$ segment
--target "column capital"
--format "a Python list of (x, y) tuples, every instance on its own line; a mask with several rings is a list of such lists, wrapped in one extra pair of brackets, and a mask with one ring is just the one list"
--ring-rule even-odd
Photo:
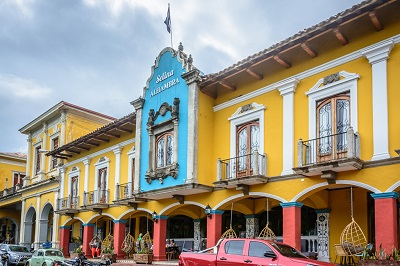
[(122, 224), (127, 223), (127, 220), (113, 220), (113, 223), (115, 224), (124, 223)]
[(186, 73), (182, 74), (182, 78), (185, 80), (188, 85), (199, 82), (201, 79), (200, 75), (200, 71), (198, 69), (194, 69)]
[(331, 211), (331, 209), (330, 208), (327, 208), (323, 209), (318, 209), (314, 211), (318, 214), (326, 213), (330, 213)]
[(82, 224), (82, 226), (84, 226), (85, 228), (85, 226), (89, 227), (93, 227), (96, 225), (91, 223), (85, 223), (87, 224)]
[(390, 41), (385, 41), (372, 46), (367, 48), (361, 52), (363, 56), (364, 56), (368, 59), (370, 64), (373, 64), (381, 62), (386, 60), (389, 58), (389, 54), (393, 47), (394, 47), (394, 43), (393, 40), (388, 40)]
[(139, 97), (139, 98), (131, 102), (130, 104), (133, 105), (136, 110), (142, 109), (145, 101), (142, 97)]
[(73, 227), (69, 226), (61, 226), (58, 228), (63, 229), (70, 229)]
[(86, 165), (90, 164), (91, 158), (87, 156), (87, 157), (84, 158), (82, 162), (83, 162), (84, 165)]
[(399, 198), (400, 194), (396, 192), (386, 192), (382, 193), (374, 193), (370, 195), (374, 198), (372, 199), (384, 199), (391, 198), (395, 199)]
[(284, 96), (290, 93), (294, 93), (298, 84), (300, 81), (296, 78), (291, 78), (293, 79), (286, 80), (278, 84), (277, 85), (276, 87), (279, 91), (281, 96)]
[(222, 215), (224, 212), (225, 211), (219, 210), (212, 210), (211, 209), (210, 214), (218, 214)]
[(296, 207), (301, 208), (304, 204), (300, 202), (287, 202), (283, 203), (280, 203), (280, 206), (283, 208)]
[(122, 148), (123, 147), (118, 146), (116, 148), (115, 146), (112, 150), (115, 155), (117, 155), (121, 154)]

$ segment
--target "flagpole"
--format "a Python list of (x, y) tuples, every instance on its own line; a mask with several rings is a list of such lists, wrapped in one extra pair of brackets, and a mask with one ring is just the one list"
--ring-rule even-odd
[[(170, 35), (171, 41), (171, 48), (173, 48), (172, 33), (172, 19), (170, 19), (170, 26), (171, 31)], [(168, 3), (168, 7), (170, 11), (170, 3)], [(170, 18), (171, 18), (171, 12), (170, 14)]]

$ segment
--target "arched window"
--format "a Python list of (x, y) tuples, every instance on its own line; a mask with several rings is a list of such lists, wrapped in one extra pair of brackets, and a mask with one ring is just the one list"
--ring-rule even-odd
[(259, 120), (255, 121), (252, 121), (241, 125), (237, 127), (237, 132), (236, 141), (237, 139), (236, 149), (237, 155), (236, 153), (237, 161), (237, 171), (240, 173), (244, 171), (248, 172), (253, 169), (251, 158), (252, 158), (251, 154), (256, 150), (260, 150), (260, 133)]
[(173, 150), (173, 133), (171, 132), (167, 132), (157, 137), (156, 142), (156, 168), (160, 168), (171, 165), (173, 162), (173, 155), (174, 157)]

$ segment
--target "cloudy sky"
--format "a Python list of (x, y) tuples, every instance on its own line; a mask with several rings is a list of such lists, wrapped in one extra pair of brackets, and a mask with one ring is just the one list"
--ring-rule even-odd
[[(27, 152), (26, 137), (17, 130), (62, 100), (118, 118), (134, 111), (129, 102), (140, 96), (150, 74), (150, 70), (158, 53), (164, 48), (172, 44), (164, 22), (169, 0), (0, 0), (0, 152)], [(219, 0), (170, 0), (173, 33), (173, 45), (175, 49), (181, 41), (187, 54), (192, 54), (195, 66), (206, 74), (217, 72), (302, 30), (318, 23), (360, 2), (361, 0)]]

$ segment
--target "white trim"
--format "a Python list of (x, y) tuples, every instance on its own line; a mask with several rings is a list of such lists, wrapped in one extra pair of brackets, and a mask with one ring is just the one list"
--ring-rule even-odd
[(282, 80), (246, 94), (234, 99), (217, 105), (213, 107), (214, 112), (216, 112), (254, 98), (269, 92), (275, 90), (280, 83), (284, 83), (289, 80), (297, 78), (295, 79), (301, 80), (331, 69), (333, 68), (363, 57), (363, 51), (371, 47), (379, 46), (379, 44), (392, 40), (394, 44), (400, 43), (400, 34), (399, 34), (392, 37), (372, 45), (366, 47), (343, 56), (305, 71)]
[(294, 79), (280, 84), (277, 88), (283, 98), (283, 134), (282, 138), (283, 142), (283, 147), (282, 170), (281, 175), (293, 174), (294, 160), (294, 94), (299, 81), (298, 79)]
[(389, 150), (388, 109), (387, 77), (387, 59), (389, 58), (389, 54), (394, 46), (393, 40), (391, 40), (386, 42), (378, 44), (363, 51), (362, 53), (369, 61), (372, 66), (372, 103), (373, 115), (372, 119), (373, 123), (373, 146), (374, 148), (372, 160), (378, 160), (390, 158)]
[(266, 110), (266, 106), (255, 103), (252, 103), (251, 106), (252, 109), (242, 112), (242, 107), (238, 108), (236, 112), (230, 117), (228, 119), (230, 122), (230, 158), (236, 157), (236, 134), (237, 126), (251, 121), (258, 120), (260, 132), (259, 147), (258, 153), (263, 155), (264, 151), (264, 111)]
[(353, 132), (358, 132), (358, 106), (357, 81), (360, 76), (358, 74), (345, 72), (346, 71), (340, 71), (338, 75), (344, 79), (342, 79), (324, 86), (320, 86), (323, 84), (323, 78), (320, 79), (310, 90), (305, 93), (310, 98), (308, 99), (309, 105), (309, 140), (316, 139), (316, 131), (317, 127), (316, 122), (316, 102), (323, 99), (348, 91), (350, 91), (350, 107), (351, 125), (355, 131)]
[[(135, 161), (135, 170), (137, 166), (136, 163), (137, 163), (136, 156), (135, 146), (131, 146), (133, 147), (127, 152), (128, 158), (128, 187), (128, 196), (131, 196), (134, 184), (135, 184), (136, 170), (135, 171), (133, 174), (134, 179), (132, 179), (132, 164), (134, 159)], [(130, 182), (130, 186), (129, 184)]]
[(117, 148), (113, 149), (113, 153), (114, 151), (116, 161), (115, 162), (115, 168), (114, 187), (115, 187), (114, 194), (114, 200), (117, 200), (117, 194), (118, 196), (117, 189), (118, 189), (117, 184), (120, 184), (120, 179), (121, 161), (121, 153), (123, 148), (119, 146)]
[(99, 160), (94, 164), (95, 168), (95, 179), (93, 191), (98, 189), (100, 184), (98, 184), (98, 174), (100, 169), (107, 168), (106, 172), (107, 174), (106, 178), (105, 176), (106, 184), (106, 188), (104, 189), (108, 190), (109, 184), (108, 180), (109, 182), (110, 159), (107, 157), (106, 156), (99, 158)]

